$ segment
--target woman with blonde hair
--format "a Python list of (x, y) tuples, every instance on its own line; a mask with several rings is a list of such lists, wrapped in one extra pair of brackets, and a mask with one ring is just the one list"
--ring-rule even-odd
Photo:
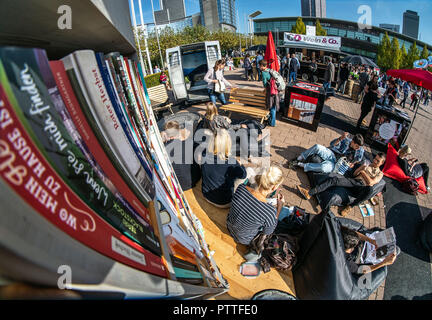
[(218, 98), (223, 105), (227, 104), (223, 91), (223, 87), (233, 87), (233, 85), (224, 78), (223, 71), (225, 67), (225, 60), (221, 59), (221, 60), (216, 61), (214, 68), (210, 68), (204, 78), (204, 79), (208, 84), (208, 94), (211, 101), (216, 105), (216, 99)]
[(242, 128), (246, 129), (248, 128), (246, 124), (233, 124), (231, 119), (227, 117), (218, 114), (218, 109), (214, 103), (208, 102), (206, 105), (206, 112), (203, 122), (204, 120), (203, 128), (212, 130), (214, 132), (220, 129), (227, 129), (227, 130), (231, 129), (236, 131)]
[(412, 153), (411, 148), (407, 145), (405, 145), (400, 148), (398, 152), (398, 156), (397, 160), (399, 165), (407, 176), (412, 177), (416, 179), (423, 176), (424, 180), (427, 190), (430, 190), (430, 187), (428, 186), (429, 166), (425, 163), (418, 163), (419, 159), (413, 158), (407, 159)]
[(272, 234), (276, 227), (278, 221), (290, 214), (283, 207), (285, 201), (283, 196), (279, 192), (277, 196), (277, 203), (276, 207), (268, 203), (268, 198), (277, 191), (284, 179), (283, 173), (281, 169), (275, 166), (271, 166), (265, 169), (255, 177), (255, 189), (244, 185), (240, 185), (233, 196), (231, 208), (227, 218), (227, 228), (236, 242), (247, 245), (254, 239), (257, 234), (262, 233), (266, 235)]
[(217, 207), (224, 208), (228, 208), (230, 207), (235, 184), (237, 179), (247, 179), (247, 174), (246, 169), (241, 165), (237, 161), (231, 154), (232, 143), (231, 142), (231, 138), (227, 130), (223, 129), (219, 129), (210, 140), (208, 146), (206, 154), (201, 163), (202, 177), (202, 192), (206, 200)]

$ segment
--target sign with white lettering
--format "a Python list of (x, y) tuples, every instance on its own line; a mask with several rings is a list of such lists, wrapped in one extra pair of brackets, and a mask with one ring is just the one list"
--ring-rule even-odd
[(325, 36), (316, 36), (296, 34), (286, 32), (284, 35), (284, 45), (291, 45), (295, 44), (300, 45), (308, 45), (321, 47), (326, 48), (333, 48), (340, 49), (341, 45), (341, 37)]

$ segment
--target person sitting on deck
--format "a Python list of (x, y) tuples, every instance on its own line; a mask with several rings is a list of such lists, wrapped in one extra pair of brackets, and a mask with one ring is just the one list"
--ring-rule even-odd
[[(333, 140), (330, 144), (330, 148), (327, 148), (321, 145), (317, 144), (305, 151), (296, 159), (290, 161), (289, 166), (292, 168), (296, 166), (303, 168), (305, 172), (330, 173), (332, 172), (337, 161), (335, 153), (339, 156), (345, 156), (350, 164), (350, 168), (353, 168), (355, 164), (359, 163), (363, 160), (364, 152), (363, 146), (364, 144), (364, 137), (360, 134), (355, 135), (352, 139), (348, 138), (348, 133), (346, 132), (337, 139)], [(306, 163), (308, 158), (317, 155), (323, 160), (321, 163)]]
[(268, 202), (269, 196), (277, 191), (284, 179), (282, 171), (278, 167), (272, 166), (263, 171), (262, 173), (255, 176), (256, 187), (252, 188), (241, 184), (237, 189), (233, 197), (231, 208), (227, 218), (227, 228), (231, 235), (237, 243), (249, 245), (258, 233), (262, 233), (266, 235), (272, 234), (277, 225), (278, 219), (281, 220), (286, 217), (289, 210), (283, 206), (285, 201), (283, 196), (279, 193), (277, 197), (277, 203), (276, 208)]
[(232, 145), (231, 138), (227, 130), (223, 129), (219, 129), (210, 139), (205, 156), (202, 161), (201, 167), (202, 173), (202, 192), (205, 199), (210, 203), (219, 208), (230, 208), (231, 202), (235, 187), (247, 178), (247, 172), (244, 166), (240, 165), (235, 158), (231, 156)]
[[(164, 140), (166, 151), (170, 158), (175, 173), (183, 191), (186, 191), (193, 188), (201, 178), (201, 171), (199, 165), (193, 160), (193, 152), (189, 151), (188, 148), (187, 139), (191, 138), (189, 133), (186, 129), (181, 130), (178, 122), (174, 121), (170, 121), (165, 124), (165, 130), (162, 135)], [(195, 147), (198, 145), (195, 143), (190, 145)]]
[(353, 174), (353, 178), (348, 178), (339, 174), (333, 173), (329, 175), (325, 181), (310, 190), (297, 186), (298, 189), (305, 199), (309, 200), (313, 196), (322, 192), (323, 192), (332, 187), (337, 187), (354, 188), (356, 196), (356, 200), (352, 203), (342, 209), (341, 214), (342, 216), (346, 216), (351, 210), (351, 208), (367, 200), (367, 197), (370, 193), (372, 187), (380, 182), (383, 177), (383, 172), (379, 169), (384, 163), (386, 159), (385, 153), (379, 153), (373, 160), (372, 164), (368, 165), (364, 164), (355, 170)]

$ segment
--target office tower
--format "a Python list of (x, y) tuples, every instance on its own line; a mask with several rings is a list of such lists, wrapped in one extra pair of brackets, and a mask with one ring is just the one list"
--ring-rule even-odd
[(409, 36), (413, 38), (418, 39), (419, 25), (419, 17), (416, 11), (407, 10), (403, 15), (403, 34)]
[(201, 23), (205, 26), (211, 31), (218, 30), (218, 29), (236, 31), (236, 13), (235, 0), (200, 0)]
[(178, 21), (186, 18), (186, 12), (184, 0), (160, 0), (160, 6), (161, 10), (154, 12), (157, 25), (161, 25), (166, 24), (174, 21)]
[(309, 17), (325, 18), (326, 16), (326, 0), (301, 0), (301, 4), (302, 16)]
[(379, 27), (387, 30), (399, 33), (400, 31), (400, 25), (390, 24), (379, 24)]

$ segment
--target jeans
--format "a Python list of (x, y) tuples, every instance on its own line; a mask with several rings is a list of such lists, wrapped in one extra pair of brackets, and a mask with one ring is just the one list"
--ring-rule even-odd
[(289, 77), (289, 82), (295, 82), (296, 80), (297, 72), (290, 72)]
[(342, 93), (343, 94), (344, 94), (347, 81), (348, 80), (343, 80), (342, 82), (342, 79), (339, 83), (337, 91)]
[(276, 106), (274, 106), (270, 108), (270, 115), (269, 124), (271, 127), (275, 127), (276, 125)]
[(258, 80), (258, 81), (262, 81), (262, 72), (260, 68), (258, 67), (257, 66)]
[(400, 104), (402, 107), (403, 108), (405, 108), (406, 101), (408, 97), (408, 93), (404, 93), (404, 95), (403, 99)]
[(218, 98), (223, 105), (226, 105), (227, 103), (225, 97), (223, 93), (217, 93), (212, 89), (208, 89), (208, 94), (211, 101), (213, 103), (216, 105), (216, 99)]
[(324, 81), (323, 86), (326, 92), (327, 91), (329, 91), (327, 90), (331, 87), (331, 83), (329, 82), (325, 82)]
[(281, 210), (281, 211), (278, 217), (278, 221), (281, 221), (285, 218), (292, 215), (293, 214), (293, 210), (291, 210), (291, 209), (287, 207), (283, 207)]
[(321, 145), (316, 144), (311, 148), (303, 152), (301, 155), (303, 159), (307, 159), (309, 156), (318, 155), (324, 161), (320, 163), (306, 163), (304, 169), (305, 172), (309, 172), (309, 171), (321, 173), (328, 173), (332, 172), (337, 161), (335, 156), (333, 152), (329, 149)]

